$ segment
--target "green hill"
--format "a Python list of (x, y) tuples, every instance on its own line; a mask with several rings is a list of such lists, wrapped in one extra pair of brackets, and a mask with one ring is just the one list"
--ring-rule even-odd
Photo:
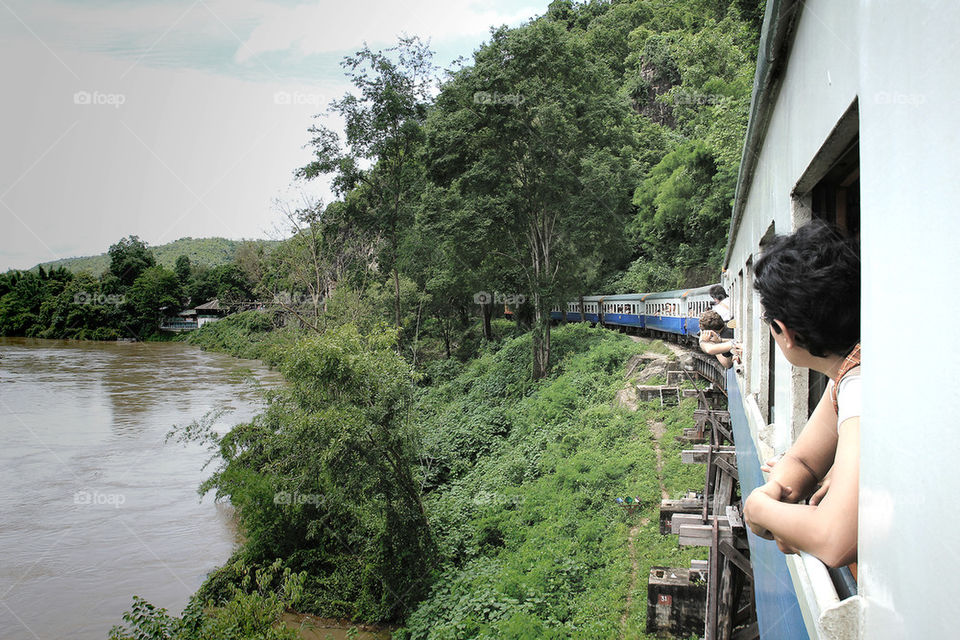
[[(159, 263), (168, 268), (172, 269), (177, 258), (181, 255), (187, 255), (193, 265), (203, 265), (212, 267), (231, 262), (238, 247), (246, 241), (221, 238), (197, 238), (185, 237), (169, 243), (150, 248)], [(86, 272), (98, 277), (109, 268), (109, 255), (105, 252), (95, 256), (76, 257), (41, 263), (45, 269), (63, 267), (74, 273)], [(268, 246), (274, 246), (278, 241), (264, 240), (251, 241)]]

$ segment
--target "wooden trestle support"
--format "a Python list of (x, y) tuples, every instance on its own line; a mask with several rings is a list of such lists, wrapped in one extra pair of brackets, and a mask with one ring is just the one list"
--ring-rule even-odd
[(752, 587), (753, 579), (746, 534), (742, 520), (736, 456), (729, 414), (726, 410), (725, 372), (714, 357), (693, 353), (693, 374), (686, 372), (692, 382), (695, 375), (712, 383), (709, 389), (684, 390), (685, 395), (697, 394), (699, 406), (695, 413), (696, 427), (683, 434), (693, 447), (681, 453), (683, 463), (705, 464), (705, 481), (701, 494), (692, 492), (680, 500), (663, 500), (661, 504), (661, 533), (679, 534), (679, 545), (707, 546), (710, 550), (708, 562), (694, 561), (690, 569), (653, 567), (648, 584), (647, 632), (666, 632), (685, 637), (694, 632), (708, 640), (753, 640), (759, 637)]

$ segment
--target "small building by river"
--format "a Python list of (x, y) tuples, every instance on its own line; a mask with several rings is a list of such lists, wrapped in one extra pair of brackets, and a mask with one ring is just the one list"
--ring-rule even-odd
[(229, 314), (229, 309), (225, 306), (221, 305), (218, 299), (214, 299), (193, 308), (184, 310), (173, 316), (165, 317), (160, 326), (161, 330), (176, 333), (198, 329), (208, 323), (217, 321)]

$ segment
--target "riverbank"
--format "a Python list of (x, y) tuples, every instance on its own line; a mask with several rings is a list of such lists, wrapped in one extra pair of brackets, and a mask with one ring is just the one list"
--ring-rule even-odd
[(214, 351), (240, 358), (260, 360), (272, 368), (277, 366), (283, 358), (283, 352), (294, 344), (303, 334), (294, 328), (276, 328), (271, 312), (251, 310), (231, 315), (216, 322), (208, 323), (196, 331), (180, 335), (183, 341), (198, 346), (204, 350)]

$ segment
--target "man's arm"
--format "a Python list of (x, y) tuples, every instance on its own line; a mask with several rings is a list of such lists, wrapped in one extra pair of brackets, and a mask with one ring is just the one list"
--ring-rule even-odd
[(810, 496), (816, 489), (817, 484), (823, 479), (834, 463), (838, 443), (836, 417), (829, 391), (825, 391), (803, 430), (795, 442), (773, 469), (768, 479), (791, 489), (787, 498), (789, 502), (797, 502)]
[(744, 514), (753, 530), (760, 534), (769, 532), (786, 554), (801, 550), (813, 554), (826, 564), (833, 567), (845, 565), (857, 559), (859, 452), (859, 416), (847, 420), (841, 425), (835, 463), (832, 470), (830, 490), (817, 506), (796, 504), (780, 501), (773, 495), (773, 488), (780, 486), (774, 481), (755, 490), (749, 498)]

